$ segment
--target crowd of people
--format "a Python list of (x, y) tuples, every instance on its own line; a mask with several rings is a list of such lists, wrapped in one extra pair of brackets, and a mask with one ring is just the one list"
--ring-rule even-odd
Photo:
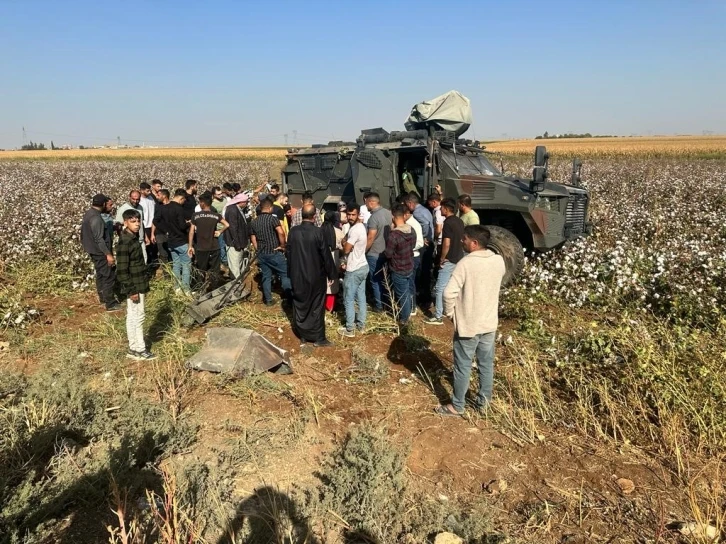
[(404, 335), (410, 319), (422, 310), (426, 315), (422, 322), (430, 326), (442, 325), (446, 316), (454, 321), (454, 392), (451, 404), (439, 406), (435, 411), (444, 417), (461, 415), (474, 359), (477, 363), (480, 386), (476, 405), (484, 409), (491, 397), (499, 289), (505, 270), (503, 259), (489, 249), (489, 230), (481, 224), (468, 194), (445, 199), (439, 187), (422, 203), (417, 190), (402, 194), (389, 210), (375, 191), (364, 194), (363, 204), (339, 202), (336, 210), (318, 210), (312, 194), (304, 193), (299, 209), (292, 208), (287, 197), (274, 182), (248, 192), (232, 182), (197, 195), (198, 181), (189, 180), (172, 194), (158, 179), (129, 192), (128, 200), (113, 213), (114, 200), (102, 194), (95, 195), (82, 221), (81, 243), (95, 265), (98, 297), (109, 313), (123, 309), (118, 300), (126, 300), (127, 314), (128, 357), (140, 360), (154, 359), (143, 339), (144, 299), (151, 278), (169, 262), (179, 292), (192, 293), (192, 266), (199, 281), (193, 287), (201, 292), (219, 287), (226, 277), (233, 280), (243, 274), (243, 253), (253, 246), (261, 277), (260, 283), (264, 305), (274, 306), (273, 281), (279, 279), (283, 305), (292, 312), (293, 331), (302, 342), (318, 347), (331, 346), (325, 330), (325, 312), (334, 310), (339, 300), (344, 309), (344, 324), (336, 331), (346, 339), (365, 333), (368, 312), (390, 312)]

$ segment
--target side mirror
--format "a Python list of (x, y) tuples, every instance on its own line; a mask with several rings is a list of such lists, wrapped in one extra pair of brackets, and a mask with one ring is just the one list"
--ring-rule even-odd
[(532, 178), (530, 182), (530, 191), (534, 193), (540, 192), (544, 190), (546, 181), (548, 177), (548, 165), (549, 155), (545, 146), (537, 146), (535, 150), (534, 166)]
[(581, 177), (582, 161), (576, 158), (573, 161), (571, 179), (571, 185), (576, 186), (581, 186)]

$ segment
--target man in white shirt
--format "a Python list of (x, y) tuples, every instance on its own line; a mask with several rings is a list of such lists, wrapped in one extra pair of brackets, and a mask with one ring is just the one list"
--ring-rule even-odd
[[(141, 198), (141, 192), (138, 190), (132, 190), (129, 194), (129, 200), (117, 209), (115, 220), (115, 227), (118, 229), (124, 225), (123, 214), (127, 209), (136, 209), (141, 215), (142, 224), (145, 223), (145, 218), (143, 208), (140, 204)], [(145, 262), (148, 263), (148, 258), (146, 250), (146, 246), (150, 240), (145, 235), (144, 229), (139, 228), (139, 237)]]
[[(344, 298), (344, 303), (346, 315), (346, 326), (338, 328), (338, 332), (345, 337), (354, 337), (356, 328), (360, 333), (364, 332), (367, 314), (366, 301), (366, 281), (369, 271), (368, 262), (366, 256), (367, 231), (363, 223), (359, 222), (359, 206), (355, 203), (350, 203), (347, 209), (347, 217), (350, 228), (346, 237), (343, 241), (343, 247), (345, 276), (343, 280)], [(356, 312), (355, 303), (358, 302), (358, 311)]]
[(412, 228), (416, 236), (416, 240), (413, 253), (414, 259), (414, 269), (409, 281), (410, 293), (412, 303), (410, 316), (414, 316), (417, 314), (416, 295), (416, 279), (421, 263), (421, 258), (420, 251), (424, 244), (423, 232), (421, 224), (414, 218), (408, 207), (406, 207), (404, 213), (405, 222)]
[(149, 263), (153, 264), (157, 264), (158, 258), (158, 253), (156, 245), (151, 242), (151, 233), (155, 211), (156, 201), (152, 193), (152, 185), (146, 182), (141, 182), (139, 188), (141, 195), (140, 205), (143, 211), (142, 215), (143, 219), (143, 223), (142, 228), (146, 242), (146, 253)]
[(453, 341), (454, 364), (452, 402), (434, 409), (441, 416), (459, 416), (464, 413), (466, 394), (469, 386), (472, 362), (475, 356), (478, 364), (479, 389), (476, 401), (477, 410), (486, 410), (492, 398), (495, 339), (498, 322), (499, 293), (505, 270), (503, 258), (489, 250), (490, 231), (482, 225), (465, 226), (462, 245), (466, 255), (458, 261), (443, 294), (444, 314), (453, 320), (455, 331)]
[(370, 195), (368, 192), (363, 195), (364, 203), (360, 206), (358, 215), (360, 220), (366, 227), (371, 214), (367, 206), (367, 200)]

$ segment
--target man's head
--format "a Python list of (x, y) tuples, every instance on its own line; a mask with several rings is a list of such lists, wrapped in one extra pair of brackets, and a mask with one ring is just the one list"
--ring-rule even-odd
[(303, 205), (308, 204), (312, 204), (314, 200), (312, 193), (306, 191), (302, 196), (302, 201)]
[(396, 228), (404, 224), (405, 224), (405, 217), (406, 209), (403, 204), (395, 204), (391, 210), (393, 224)]
[(198, 199), (201, 210), (210, 210), (213, 198), (210, 192), (207, 191), (198, 197), (200, 198)]
[(410, 211), (412, 212), (420, 202), (418, 195), (414, 192), (410, 192), (403, 197), (403, 202)]
[(129, 203), (133, 206), (135, 207), (139, 205), (141, 197), (141, 194), (139, 190), (132, 190), (129, 194)]
[(134, 234), (136, 234), (139, 232), (141, 225), (141, 215), (137, 210), (129, 209), (123, 212), (122, 216), (124, 228)]
[(229, 182), (224, 182), (222, 186), (222, 192), (227, 196), (234, 196), (233, 188), (231, 183)]
[(273, 202), (268, 198), (264, 198), (260, 203), (260, 209), (261, 213), (271, 213), (273, 208)]
[(213, 198), (218, 201), (223, 201), (225, 196), (221, 188), (217, 186), (216, 186), (214, 187), (213, 187), (211, 193), (212, 191)]
[(190, 195), (194, 195), (197, 194), (197, 187), (198, 183), (197, 180), (189, 179), (185, 182), (185, 188), (186, 192)]
[(441, 203), (441, 213), (444, 217), (448, 217), (456, 214), (457, 205), (455, 200), (451, 198), (445, 198)]
[(109, 214), (111, 214), (112, 210), (113, 210), (114, 204), (113, 200), (110, 198), (108, 198), (103, 207), (103, 212)]
[(152, 188), (150, 184), (146, 182), (141, 182), (139, 186), (139, 190), (142, 196), (146, 197), (150, 196)]
[(159, 192), (158, 197), (162, 203), (162, 204), (166, 204), (169, 202), (170, 198), (170, 192), (166, 189), (160, 189)]
[(274, 183), (270, 185), (269, 194), (270, 196), (275, 197), (280, 193), (280, 189), (278, 183)]
[(163, 186), (163, 181), (162, 183), (159, 179), (155, 179), (151, 181), (152, 193), (157, 194), (162, 190)]
[(431, 208), (435, 208), (441, 205), (441, 196), (438, 192), (434, 192), (429, 195), (429, 196), (427, 200), (428, 203)]
[(247, 207), (249, 201), (249, 197), (246, 194), (242, 193), (241, 194), (234, 196), (231, 202), (237, 205), (239, 209), (243, 209)]
[(356, 224), (359, 220), (359, 215), (360, 211), (359, 207), (357, 203), (352, 203), (347, 206), (346, 212), (347, 218), (347, 222), (352, 226)]
[(187, 199), (188, 195), (185, 189), (181, 188), (175, 190), (174, 196), (172, 200), (180, 204), (183, 204)]
[(111, 199), (107, 196), (99, 193), (93, 196), (92, 199), (91, 205), (102, 212), (107, 202), (107, 201)]
[(369, 209), (374, 210), (380, 207), (380, 198), (379, 194), (374, 192), (369, 192), (366, 200), (366, 204)]
[(474, 251), (487, 249), (490, 241), (490, 232), (488, 228), (482, 225), (470, 225), (465, 227), (462, 242), (463, 249), (468, 253), (474, 252)]
[(276, 196), (276, 200), (275, 201), (279, 204), (284, 207), (285, 203), (286, 205), (288, 201), (288, 194), (279, 192)]
[(234, 194), (238, 194), (242, 189), (241, 184), (236, 182), (234, 183), (232, 183), (232, 189), (234, 193)]
[(311, 203), (307, 203), (302, 206), (301, 212), (302, 220), (305, 221), (314, 221), (316, 213), (316, 207)]
[(466, 213), (471, 210), (472, 204), (470, 195), (466, 194), (460, 194), (457, 200), (458, 202), (458, 208), (461, 213)]

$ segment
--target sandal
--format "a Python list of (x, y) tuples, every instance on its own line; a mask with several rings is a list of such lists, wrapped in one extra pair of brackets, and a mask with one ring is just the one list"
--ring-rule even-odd
[(449, 408), (449, 406), (454, 407), (450, 405), (440, 405), (434, 409), (434, 412), (439, 415), (446, 417), (462, 417), (464, 412), (458, 412), (456, 411), (452, 412)]

